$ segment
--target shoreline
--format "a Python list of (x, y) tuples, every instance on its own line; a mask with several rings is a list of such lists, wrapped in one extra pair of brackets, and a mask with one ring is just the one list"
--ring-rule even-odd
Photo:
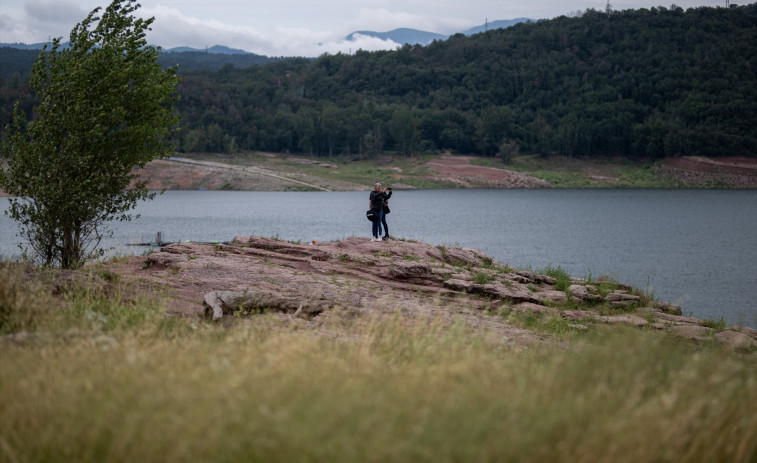
[(369, 189), (377, 176), (397, 189), (484, 188), (506, 189), (541, 188), (702, 188), (757, 189), (757, 159), (739, 158), (715, 160), (699, 157), (671, 158), (652, 163), (633, 163), (620, 159), (579, 160), (561, 157), (545, 158), (533, 155), (519, 157), (510, 165), (505, 165), (499, 159), (445, 154), (429, 156), (407, 157), (386, 156), (364, 160), (325, 159), (266, 153), (244, 153), (231, 155), (211, 154), (195, 154), (155, 161), (146, 166), (140, 178), (147, 179), (150, 189), (272, 191), (326, 190), (331, 191), (363, 191)]
[[(757, 189), (757, 158), (730, 158), (714, 159), (697, 156), (670, 158), (644, 163), (612, 158), (584, 160), (555, 156), (547, 158), (537, 155), (523, 155), (506, 165), (500, 159), (446, 154), (409, 157), (387, 155), (372, 159), (318, 158), (266, 153), (204, 154), (178, 154), (171, 157), (152, 161), (143, 168), (133, 171), (138, 174), (137, 180), (147, 180), (149, 190), (317, 191), (367, 191), (378, 177), (398, 189), (489, 188), (502, 189), (555, 188), (562, 189), (583, 188), (606, 189), (610, 188), (657, 189), (683, 188), (690, 189)], [(9, 196), (0, 190), (0, 198)]]

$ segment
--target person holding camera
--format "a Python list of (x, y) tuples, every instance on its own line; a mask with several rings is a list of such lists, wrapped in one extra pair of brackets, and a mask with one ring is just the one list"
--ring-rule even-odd
[(382, 224), (386, 231), (386, 235), (383, 239), (388, 241), (388, 230), (385, 218), (385, 208), (386, 201), (391, 195), (391, 188), (388, 188), (389, 193), (387, 193), (387, 189), (382, 189), (381, 182), (376, 182), (373, 190), (370, 194), (369, 204), (369, 208), (375, 212), (377, 218), (372, 223), (372, 242), (382, 240), (378, 237), (382, 234)]
[(389, 239), (389, 235), (388, 226), (386, 220), (386, 216), (390, 211), (388, 204), (388, 201), (392, 194), (392, 187), (388, 187), (383, 190), (384, 200), (383, 209), (382, 207), (381, 223), (378, 228), (379, 235), (381, 235), (382, 229), (381, 225), (383, 225), (384, 236), (383, 237), (383, 241), (387, 241)]

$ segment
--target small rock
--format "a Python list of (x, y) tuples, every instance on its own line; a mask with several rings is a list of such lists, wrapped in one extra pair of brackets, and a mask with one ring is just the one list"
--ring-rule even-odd
[(752, 349), (757, 348), (757, 342), (749, 336), (743, 333), (732, 330), (726, 330), (716, 334), (715, 338), (722, 343), (733, 349)]
[(244, 294), (240, 292), (222, 291), (215, 291), (206, 294), (203, 299), (203, 305), (205, 308), (206, 315), (211, 315), (213, 321), (219, 321), (224, 316), (224, 299), (230, 299), (240, 297)]
[(534, 279), (537, 283), (541, 283), (549, 285), (554, 285), (557, 283), (557, 279), (554, 278), (546, 275), (535, 275)]
[(610, 306), (614, 308), (626, 308), (631, 306), (636, 303), (635, 302), (626, 300), (627, 301), (613, 301), (609, 302)]
[(660, 301), (656, 305), (659, 309), (666, 313), (677, 315), (682, 315), (682, 311), (680, 306), (671, 304), (666, 302)]
[(757, 340), (757, 330), (753, 328), (744, 326), (745, 327), (739, 327), (738, 331), (742, 332), (742, 333), (747, 335), (756, 340)]
[(560, 312), (561, 317), (568, 320), (577, 321), (582, 321), (590, 318), (590, 315), (586, 312), (578, 310), (564, 310)]
[(472, 282), (468, 280), (454, 279), (450, 279), (445, 281), (443, 285), (447, 288), (457, 291), (471, 292), (473, 286)]
[(512, 307), (514, 311), (523, 312), (532, 312), (538, 314), (544, 314), (557, 313), (557, 310), (546, 306), (529, 302), (524, 302), (517, 304)]
[(530, 279), (520, 275), (514, 274), (509, 274), (504, 277), (509, 281), (515, 282), (523, 284), (529, 284), (534, 282)]
[(514, 272), (509, 275), (518, 276), (531, 280), (529, 282), (535, 281), (536, 277), (536, 273), (526, 270), (518, 270)]
[(571, 300), (575, 302), (598, 302), (602, 300), (602, 296), (598, 294), (594, 294), (590, 291), (597, 289), (595, 287), (588, 285), (587, 286), (574, 284), (568, 287), (566, 291), (571, 294)]
[(654, 314), (655, 318), (677, 324), (688, 324), (699, 325), (701, 322), (701, 320), (696, 318), (670, 314), (663, 312), (658, 312)]
[(627, 292), (620, 290), (615, 290), (607, 295), (604, 299), (608, 302), (631, 302), (631, 303), (640, 301), (640, 296), (628, 294)]
[(487, 284), (473, 284), (472, 289), (475, 292), (516, 302), (526, 302), (539, 303), (542, 301), (523, 285), (516, 283), (512, 283), (506, 285), (496, 280), (495, 282)]
[(648, 321), (641, 317), (637, 315), (631, 314), (622, 314), (618, 315), (614, 315), (605, 317), (602, 319), (607, 323), (615, 324), (619, 323), (622, 324), (626, 324), (639, 327), (643, 327), (647, 325)]
[(690, 325), (677, 325), (670, 328), (670, 332), (675, 335), (684, 338), (702, 341), (706, 341), (710, 339), (709, 335), (715, 330), (710, 328), (697, 325)]
[(662, 312), (659, 308), (649, 307), (640, 307), (636, 309), (638, 310), (636, 311), (646, 314), (651, 314), (656, 315)]
[(396, 278), (402, 279), (419, 278), (431, 277), (432, 273), (430, 266), (426, 263), (409, 261), (396, 261), (389, 271), (390, 275)]
[(567, 302), (567, 297), (566, 293), (562, 291), (552, 290), (547, 290), (536, 293), (537, 298), (541, 301), (546, 302), (546, 301), (558, 303), (562, 303)]
[(589, 328), (584, 325), (578, 324), (569, 324), (568, 326), (571, 328), (584, 331), (587, 331), (588, 329)]
[(466, 248), (451, 247), (446, 249), (444, 256), (444, 260), (449, 263), (458, 263), (476, 265), (480, 265), (482, 259), (480, 256), (478, 251)]
[(579, 299), (584, 300), (588, 294), (588, 290), (585, 286), (581, 285), (575, 284), (568, 286), (567, 291), (571, 292), (573, 296)]
[[(183, 260), (181, 256), (168, 252), (152, 252), (147, 256), (146, 261), (146, 266), (148, 267), (167, 268), (174, 265)], [(163, 248), (162, 251), (167, 248)]]

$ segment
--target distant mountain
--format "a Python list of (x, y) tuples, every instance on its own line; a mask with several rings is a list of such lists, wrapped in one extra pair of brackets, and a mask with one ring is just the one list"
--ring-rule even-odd
[(26, 50), (41, 50), (44, 46), (49, 44), (49, 42), (45, 42), (43, 43), (28, 44), (20, 43), (0, 43), (0, 47), (5, 47)]
[[(217, 70), (229, 65), (239, 68), (244, 68), (280, 60), (282, 58), (272, 58), (229, 48), (221, 46), (215, 46), (202, 51), (186, 47), (176, 48), (169, 50), (161, 50), (158, 55), (158, 60), (163, 67), (179, 65), (179, 72), (183, 72), (199, 70)], [(30, 71), (44, 44), (0, 44), (0, 82), (9, 80), (13, 74), (18, 73), (21, 79)]]
[[(445, 40), (450, 36), (441, 34), (409, 28), (401, 28), (386, 32), (364, 31), (355, 31), (344, 38), (349, 41), (355, 41), (357, 35), (372, 37), (384, 40), (390, 40), (401, 45), (407, 44), (414, 45), (416, 44), (427, 45), (431, 43), (435, 40)], [(519, 18), (508, 20), (500, 20), (494, 21), (460, 32), (467, 36), (472, 35), (490, 30), (507, 28), (522, 22), (530, 22), (534, 20), (527, 18)]]
[[(229, 47), (218, 45), (216, 45), (208, 48), (202, 49), (187, 47), (177, 47), (169, 49), (162, 49), (161, 52), (198, 52), (214, 54), (249, 54), (249, 52), (239, 49), (234, 49)], [(0, 47), (4, 47), (25, 50), (41, 50), (45, 45), (49, 45), (49, 42), (43, 43), (28, 44), (20, 43), (0, 43)], [(61, 44), (64, 48), (69, 44), (67, 42)]]
[(427, 45), (431, 43), (435, 40), (445, 40), (448, 36), (440, 34), (408, 28), (400, 28), (386, 32), (362, 31), (357, 31), (349, 34), (345, 40), (354, 41), (357, 35), (373, 37), (385, 40), (390, 40), (399, 44), (418, 44)]
[(214, 54), (250, 54), (247, 51), (239, 49), (234, 49), (224, 46), (216, 45), (209, 48), (204, 49), (200, 49), (189, 47), (177, 47), (168, 49), (164, 49), (161, 51), (168, 52), (202, 52)]
[(468, 36), (494, 29), (502, 29), (507, 28), (522, 22), (532, 22), (534, 19), (526, 18), (515, 18), (517, 19), (503, 20), (498, 20), (486, 23), (486, 24), (475, 27), (462, 32), (464, 35)]
[[(364, 31), (356, 31), (346, 36), (346, 40), (355, 41), (357, 35), (373, 37), (383, 40), (390, 40), (398, 44), (416, 44), (427, 45), (436, 40), (444, 41), (450, 36), (409, 28), (399, 28), (386, 32)], [(234, 65), (241, 66), (252, 64), (260, 64), (265, 61), (264, 57), (242, 50), (220, 45), (215, 45), (209, 48), (201, 49), (186, 46), (162, 49), (160, 53), (199, 53), (217, 55), (253, 55), (245, 59), (235, 60)], [(495, 29), (506, 28), (522, 22), (529, 22), (534, 20), (527, 18), (519, 18), (507, 20), (497, 20), (460, 32), (467, 36)], [(16, 43), (0, 43), (0, 47), (4, 47), (23, 50), (41, 50), (48, 42), (30, 44)], [(192, 64), (188, 67), (195, 68), (197, 60), (192, 59)], [(211, 66), (216, 69), (217, 62)], [(63, 47), (67, 47), (67, 43), (62, 43)]]

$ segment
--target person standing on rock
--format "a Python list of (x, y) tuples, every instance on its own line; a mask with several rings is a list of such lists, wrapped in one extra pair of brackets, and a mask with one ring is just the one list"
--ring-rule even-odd
[(389, 235), (388, 226), (386, 220), (386, 216), (390, 211), (388, 204), (388, 201), (392, 194), (392, 187), (388, 187), (383, 190), (384, 200), (382, 211), (382, 217), (381, 215), (382, 220), (380, 225), (379, 223), (378, 232), (380, 236), (382, 232), (381, 225), (383, 225), (384, 236), (383, 237), (383, 241), (387, 241), (389, 239)]
[(381, 228), (384, 217), (383, 218), (384, 212), (383, 211), (385, 199), (384, 191), (382, 190), (380, 182), (376, 182), (373, 190), (370, 194), (369, 204), (369, 208), (375, 212), (376, 219), (372, 223), (372, 237), (371, 242), (380, 241), (379, 235), (381, 234)]

